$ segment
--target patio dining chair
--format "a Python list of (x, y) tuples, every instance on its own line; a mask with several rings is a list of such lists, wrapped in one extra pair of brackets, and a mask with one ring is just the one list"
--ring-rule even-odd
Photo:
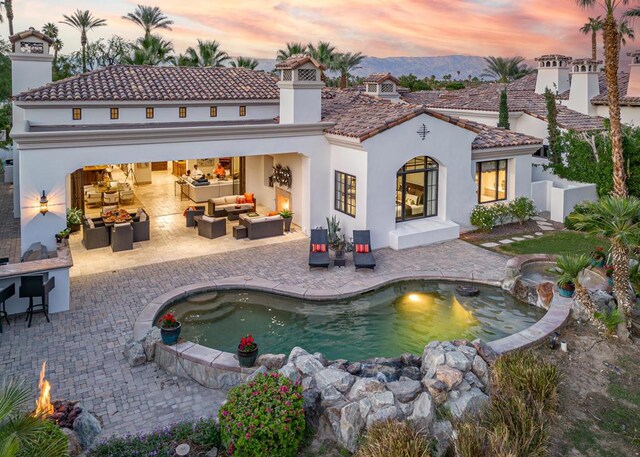
[(353, 242), (354, 246), (353, 253), (354, 264), (356, 270), (360, 268), (369, 268), (375, 270), (376, 262), (372, 252), (370, 237), (370, 230), (353, 230)]
[(10, 323), (8, 318), (8, 314), (6, 311), (6, 301), (11, 297), (15, 295), (15, 285), (16, 284), (12, 283), (0, 291), (0, 301), (1, 305), (0, 312), (0, 333), (3, 333), (2, 323), (2, 319), (5, 319), (8, 326)]
[(328, 269), (330, 264), (329, 255), (328, 233), (326, 229), (312, 229), (311, 231), (309, 255), (309, 267), (312, 268), (323, 267)]
[(109, 193), (105, 192), (103, 196), (103, 205), (105, 206), (116, 205), (116, 207), (119, 202), (120, 198), (119, 193), (114, 191)]

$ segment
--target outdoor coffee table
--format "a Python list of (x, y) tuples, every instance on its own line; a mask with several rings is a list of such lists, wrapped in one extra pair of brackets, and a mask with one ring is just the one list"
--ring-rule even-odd
[(226, 211), (227, 213), (227, 217), (229, 221), (235, 221), (239, 220), (239, 214), (243, 213), (245, 211), (241, 208), (235, 208), (231, 209), (227, 209)]

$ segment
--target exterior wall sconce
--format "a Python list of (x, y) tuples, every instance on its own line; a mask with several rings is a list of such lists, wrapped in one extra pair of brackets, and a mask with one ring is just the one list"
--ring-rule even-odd
[(45, 215), (48, 211), (48, 199), (46, 195), (44, 190), (42, 191), (42, 195), (40, 198), (40, 214)]

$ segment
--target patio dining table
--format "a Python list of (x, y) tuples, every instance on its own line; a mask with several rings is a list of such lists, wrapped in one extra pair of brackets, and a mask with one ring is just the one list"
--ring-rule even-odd
[(132, 222), (133, 219), (130, 213), (125, 210), (120, 209), (120, 210), (109, 211), (100, 215), (105, 225), (111, 225), (117, 223), (123, 223)]

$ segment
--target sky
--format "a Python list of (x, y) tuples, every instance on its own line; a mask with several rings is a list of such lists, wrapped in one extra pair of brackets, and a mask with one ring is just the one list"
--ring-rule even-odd
[[(189, 46), (195, 45), (197, 39), (217, 39), (230, 55), (260, 58), (274, 58), (277, 50), (289, 41), (308, 41), (329, 40), (341, 51), (362, 52), (366, 55), (380, 57), (394, 56), (475, 55), (524, 56), (527, 60), (543, 54), (560, 53), (578, 58), (590, 55), (590, 37), (580, 34), (578, 30), (588, 17), (600, 15), (600, 9), (581, 10), (573, 0), (274, 0), (18, 0), (14, 2), (14, 29), (19, 32), (32, 26), (39, 29), (47, 22), (57, 23), (77, 9), (88, 9), (96, 16), (107, 20), (108, 26), (89, 31), (89, 41), (117, 34), (133, 40), (142, 34), (139, 28), (120, 16), (132, 11), (139, 2), (160, 7), (175, 23), (172, 31), (160, 31), (164, 37), (172, 40), (176, 51), (182, 52)], [(64, 53), (79, 49), (79, 33), (67, 25), (59, 24)], [(6, 37), (8, 31), (6, 23), (0, 25), (0, 36)], [(632, 42), (628, 49), (635, 48)]]

